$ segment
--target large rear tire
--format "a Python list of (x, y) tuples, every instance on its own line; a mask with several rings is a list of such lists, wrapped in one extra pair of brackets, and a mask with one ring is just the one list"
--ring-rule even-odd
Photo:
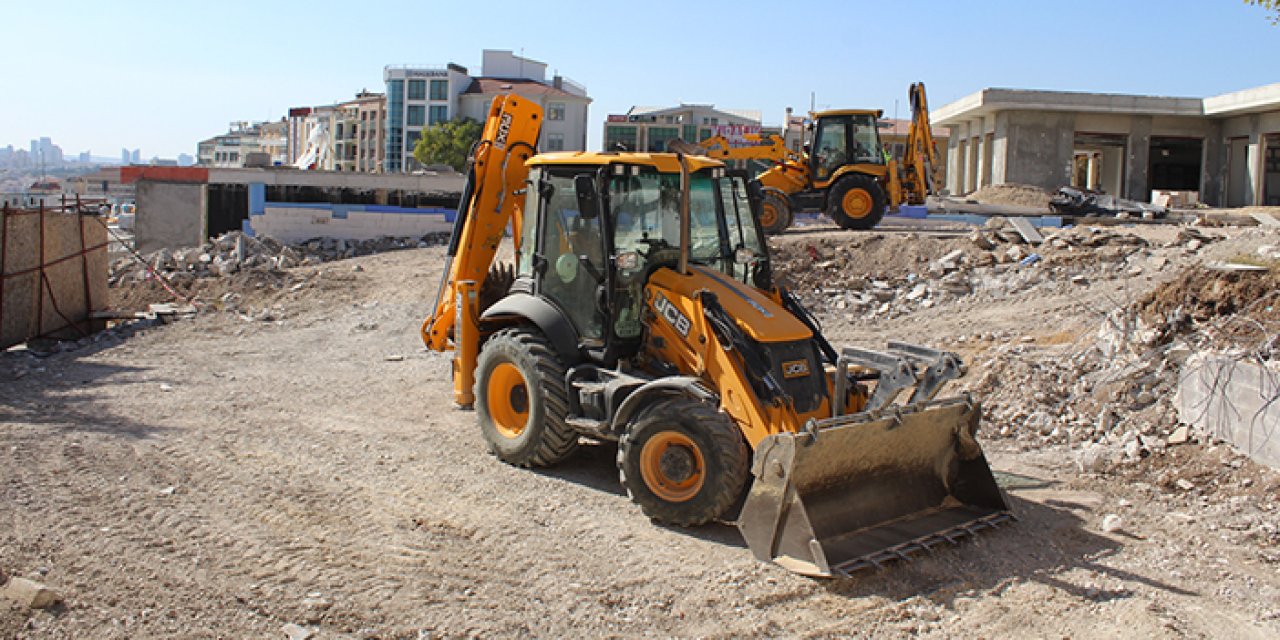
[(830, 189), (827, 201), (827, 213), (841, 228), (853, 230), (868, 230), (874, 228), (885, 215), (886, 195), (881, 185), (871, 176), (857, 173), (844, 176)]
[(549, 341), (534, 329), (522, 327), (500, 330), (486, 341), (478, 357), (474, 392), (481, 431), (490, 451), (504, 462), (525, 467), (539, 467), (552, 465), (566, 458), (577, 449), (577, 434), (566, 422), (568, 407), (565, 379), (566, 368), (556, 355)]
[(617, 460), (621, 481), (632, 501), (639, 505), (644, 513), (655, 521), (681, 526), (695, 526), (720, 518), (741, 497), (749, 471), (749, 453), (740, 430), (729, 417), (712, 406), (689, 398), (674, 397), (658, 401), (634, 421), (620, 439)]
[(767, 235), (779, 235), (791, 226), (794, 220), (794, 213), (786, 196), (778, 192), (766, 191), (761, 204), (761, 213), (760, 220), (762, 228)]

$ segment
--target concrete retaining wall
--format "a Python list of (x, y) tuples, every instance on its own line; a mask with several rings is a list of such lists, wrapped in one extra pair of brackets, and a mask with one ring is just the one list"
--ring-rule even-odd
[(1256, 461), (1280, 469), (1280, 374), (1257, 365), (1218, 355), (1199, 354), (1187, 359), (1175, 401), (1181, 421), (1193, 425), (1204, 432), (1231, 443)]
[(348, 240), (367, 240), (385, 236), (400, 237), (420, 237), (430, 233), (451, 231), (455, 212), (450, 209), (437, 208), (427, 209), (411, 209), (387, 206), (284, 203), (266, 202), (261, 209), (261, 213), (251, 211), (245, 230), (253, 235), (265, 235), (285, 242), (296, 243), (318, 238), (330, 238)]
[(107, 278), (108, 260), (106, 227), (91, 216), (43, 210), (6, 210), (0, 211), (0, 337), (0, 349), (41, 336), (74, 338), (101, 328), (88, 318), (91, 312), (105, 309), (108, 304)]

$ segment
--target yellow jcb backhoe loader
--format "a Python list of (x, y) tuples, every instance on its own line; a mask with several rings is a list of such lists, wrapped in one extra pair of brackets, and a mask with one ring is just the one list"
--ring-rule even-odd
[(884, 156), (879, 136), (879, 120), (883, 111), (848, 109), (810, 113), (811, 136), (805, 153), (790, 150), (780, 136), (747, 136), (760, 144), (734, 148), (724, 137), (716, 136), (695, 144), (676, 139), (668, 145), (671, 150), (726, 160), (750, 159), (774, 161), (775, 165), (756, 177), (764, 189), (760, 221), (767, 234), (781, 233), (791, 225), (797, 210), (820, 210), (844, 229), (871, 229), (879, 223), (886, 211), (896, 211), (902, 203), (924, 205), (926, 196), (935, 193), (934, 172), (937, 165), (937, 150), (933, 139), (923, 83), (913, 83), (909, 89), (912, 116), (902, 163)]
[[(937, 398), (942, 385), (965, 372), (956, 355), (898, 342), (881, 351), (851, 348), (838, 352), (823, 338), (817, 320), (774, 280), (757, 213), (758, 189), (717, 160), (666, 153), (534, 153), (542, 116), (538, 105), (513, 95), (496, 98), (475, 151), (436, 305), (422, 328), (422, 338), (434, 350), (453, 349), (454, 399), (459, 405), (474, 406), (482, 436), (494, 454), (507, 463), (529, 467), (556, 464), (572, 454), (582, 438), (616, 442), (621, 482), (642, 511), (656, 521), (683, 526), (735, 519), (754, 556), (806, 575), (835, 576), (897, 558), (1008, 521), (1012, 516), (974, 437), (981, 410), (970, 397)], [(516, 254), (513, 278), (489, 278), (499, 295), (481, 295), (505, 226), (512, 225)], [(746, 494), (740, 514), (731, 512)]]

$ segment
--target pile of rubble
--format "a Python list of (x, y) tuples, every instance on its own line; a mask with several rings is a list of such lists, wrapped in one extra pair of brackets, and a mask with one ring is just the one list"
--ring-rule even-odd
[[(954, 300), (1000, 300), (1043, 286), (1054, 287), (1088, 286), (1093, 279), (1136, 276), (1165, 269), (1170, 263), (1168, 255), (1155, 255), (1149, 242), (1136, 235), (1098, 227), (1057, 229), (1047, 235), (1039, 245), (1032, 245), (1002, 219), (995, 219), (986, 227), (940, 247), (951, 249), (941, 256), (898, 273), (869, 269), (859, 247), (814, 243), (799, 247), (780, 247), (776, 270), (812, 310), (837, 314), (849, 321), (879, 317), (895, 317)], [(1166, 248), (1176, 253), (1194, 254), (1214, 239), (1188, 226)], [(917, 242), (920, 238), (903, 237), (906, 242)]]
[(312, 240), (302, 244), (290, 245), (265, 236), (254, 237), (237, 231), (227, 233), (200, 246), (180, 249), (162, 249), (144, 256), (145, 266), (132, 257), (114, 261), (109, 276), (109, 285), (116, 286), (149, 280), (152, 271), (163, 275), (168, 281), (179, 283), (201, 278), (225, 277), (243, 271), (280, 271), (285, 269), (401, 249), (419, 248), (448, 243), (448, 233), (437, 233), (418, 238), (383, 237), (371, 240), (355, 241), (328, 238)]
[[(1075, 450), (1079, 471), (1100, 474), (1168, 451), (1170, 447), (1214, 439), (1180, 423), (1174, 400), (1190, 357), (1204, 351), (1239, 354), (1254, 362), (1275, 364), (1280, 324), (1280, 307), (1265, 303), (1280, 290), (1280, 274), (1268, 271), (1247, 275), (1194, 265), (1130, 305), (1115, 310), (1102, 322), (1096, 334), (1083, 336), (1072, 344), (1040, 345), (1031, 340), (1010, 342), (1012, 336), (982, 336), (992, 341), (978, 366), (985, 374), (967, 388), (983, 398), (987, 414), (985, 436), (1015, 439), (1025, 450), (1059, 444)], [(1248, 305), (1255, 300), (1265, 304)]]

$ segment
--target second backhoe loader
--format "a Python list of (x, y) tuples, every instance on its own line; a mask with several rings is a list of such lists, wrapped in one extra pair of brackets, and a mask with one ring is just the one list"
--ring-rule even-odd
[[(666, 153), (535, 153), (541, 108), (515, 95), (496, 98), (473, 158), (437, 304), (421, 330), (424, 341), (435, 350), (453, 349), (454, 400), (475, 409), (483, 438), (497, 458), (518, 466), (546, 466), (569, 458), (583, 438), (616, 442), (619, 476), (632, 500), (655, 521), (686, 526), (733, 519), (756, 557), (810, 576), (839, 576), (1007, 522), (1010, 512), (974, 437), (981, 410), (969, 396), (939, 398), (944, 383), (965, 373), (956, 355), (900, 342), (881, 350), (835, 348), (823, 337), (817, 320), (775, 280), (758, 218), (759, 189), (714, 159)], [(489, 279), (501, 287), (490, 306), (481, 291), (504, 229), (510, 224), (516, 248), (514, 279)]]

